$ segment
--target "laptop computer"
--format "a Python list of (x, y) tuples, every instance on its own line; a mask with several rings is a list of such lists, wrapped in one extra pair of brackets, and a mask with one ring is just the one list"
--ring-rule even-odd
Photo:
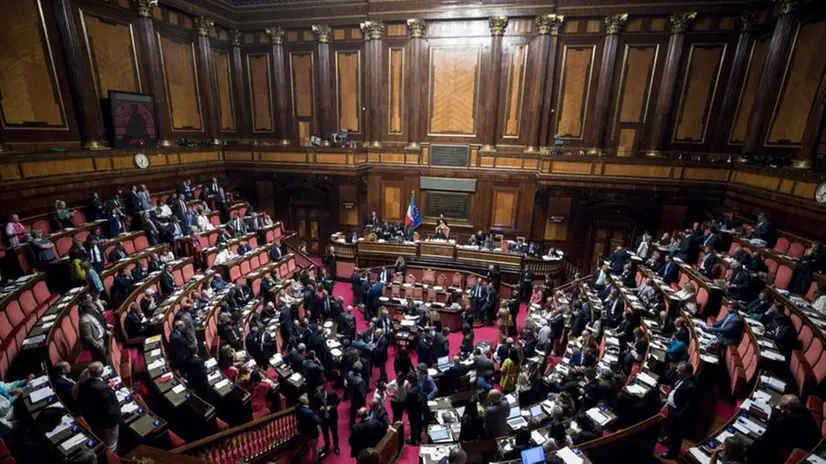
[(510, 409), (509, 415), (507, 421), (508, 425), (512, 430), (516, 430), (528, 426), (527, 421), (522, 417), (520, 409), (518, 406), (515, 406)]
[(438, 358), (437, 362), (438, 366), (438, 370), (442, 372), (446, 371), (450, 366), (450, 357), (448, 356), (445, 356)]
[(541, 447), (537, 447), (526, 449), (521, 452), (522, 464), (530, 464), (545, 463), (545, 456), (543, 448)]
[(546, 418), (546, 414), (543, 409), (541, 405), (542, 404), (538, 404), (533, 406), (530, 408), (530, 413), (531, 417), (539, 421), (541, 421), (545, 419)]

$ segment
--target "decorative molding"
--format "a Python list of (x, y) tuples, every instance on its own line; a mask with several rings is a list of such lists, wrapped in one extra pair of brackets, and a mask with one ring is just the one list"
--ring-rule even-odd
[(693, 22), (697, 15), (697, 12), (685, 12), (683, 13), (676, 13), (671, 15), (669, 20), (670, 26), (670, 30), (671, 34), (681, 34), (686, 32), (691, 22)]
[(363, 33), (365, 41), (377, 40), (381, 40), (384, 34), (385, 30), (385, 26), (383, 22), (377, 21), (365, 21), (360, 24), (360, 28)]
[(619, 34), (622, 28), (625, 24), (628, 18), (628, 13), (624, 13), (606, 17), (604, 21), (605, 25), (605, 33), (608, 35)]
[(214, 26), (214, 21), (205, 16), (199, 16), (195, 18), (195, 26), (197, 30), (199, 36), (208, 36), (212, 27)]
[(774, 0), (776, 4), (775, 8), (778, 15), (784, 15), (792, 13), (796, 11), (800, 5), (801, 1), (799, 0)]
[(508, 25), (509, 21), (508, 17), (504, 16), (494, 16), (489, 18), (489, 27), (491, 36), (503, 36)]
[(315, 37), (317, 42), (324, 44), (329, 43), (330, 35), (330, 27), (327, 25), (312, 25), (312, 31)]
[(265, 29), (266, 34), (270, 37), (272, 44), (281, 45), (283, 42), (284, 30), (280, 27), (269, 28)]
[(537, 33), (540, 35), (550, 35), (554, 36), (558, 35), (559, 31), (564, 20), (564, 15), (549, 14), (547, 15), (537, 17), (535, 21), (537, 28)]
[(423, 38), (425, 34), (426, 28), (426, 22), (421, 19), (408, 19), (407, 23), (409, 35), (410, 38)]
[(231, 42), (233, 46), (239, 46), (241, 45), (241, 41), (242, 35), (241, 31), (237, 29), (235, 29), (230, 31)]
[(758, 22), (760, 12), (757, 10), (747, 10), (740, 14), (739, 20), (741, 27), (741, 31), (745, 32), (750, 31), (754, 29)]
[(141, 17), (151, 18), (154, 8), (158, 6), (158, 0), (135, 0), (137, 4), (138, 10), (138, 15)]

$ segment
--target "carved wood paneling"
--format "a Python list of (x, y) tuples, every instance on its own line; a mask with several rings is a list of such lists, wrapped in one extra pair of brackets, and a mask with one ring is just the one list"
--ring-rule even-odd
[(142, 92), (142, 85), (138, 69), (137, 56), (133, 29), (131, 24), (117, 22), (107, 18), (102, 18), (81, 10), (80, 14), (85, 42), (95, 85), (100, 98), (108, 98), (109, 90), (132, 92), (138, 93)]
[(334, 130), (345, 129), (349, 132), (357, 133), (361, 132), (360, 117), (362, 104), (361, 85), (361, 54), (359, 50), (349, 51), (343, 51), (335, 50), (337, 107), (338, 123)]
[(508, 67), (508, 73), (506, 85), (506, 97), (504, 109), (505, 118), (504, 123), (504, 136), (510, 138), (518, 138), (520, 133), (522, 107), (527, 67), (529, 46), (525, 44), (511, 47), (509, 51), (510, 63)]
[(774, 111), (766, 144), (777, 145), (799, 145), (802, 141), (807, 124), (826, 66), (826, 53), (824, 53), (824, 44), (826, 44), (826, 22), (804, 24), (800, 28), (791, 61), (786, 73), (782, 90)]
[(748, 66), (747, 76), (742, 89), (736, 114), (729, 139), (729, 144), (742, 144), (745, 140), (749, 119), (753, 105), (763, 67), (769, 48), (769, 43), (766, 39), (762, 41), (756, 41), (753, 46)]
[(428, 131), (429, 135), (462, 135), (471, 136), (476, 134), (476, 110), (478, 95), (481, 55), (481, 46), (439, 46), (430, 48), (430, 59), (429, 80), (430, 84), (429, 101), (430, 109)]
[(636, 141), (637, 129), (633, 128), (621, 128), (619, 132), (619, 140), (617, 148), (617, 154), (620, 156), (631, 156), (637, 148)]
[(0, 42), (4, 51), (0, 54), (0, 90), (3, 119), (3, 128), (8, 129), (16, 127), (34, 126), (43, 128), (68, 129), (65, 109), (53, 57), (52, 44), (48, 35), (42, 8), (39, 0), (20, 0), (4, 3), (0, 17)]
[(587, 112), (593, 69), (594, 56), (596, 47), (592, 45), (564, 45), (561, 70), (562, 78), (559, 88), (560, 95), (558, 99), (557, 112), (559, 116), (556, 133), (560, 133), (563, 138), (579, 139), (583, 138), (583, 130), (587, 116)]
[(203, 129), (200, 98), (200, 91), (198, 82), (194, 43), (171, 38), (157, 33), (159, 46), (172, 128), (173, 131), (199, 131)]
[(677, 117), (673, 137), (673, 141), (697, 143), (704, 143), (709, 118), (715, 98), (723, 61), (725, 57), (727, 48), (725, 44), (701, 44), (693, 43), (690, 48), (687, 64), (687, 71), (685, 75), (678, 105)]
[(386, 183), (382, 183), (382, 210), (380, 214), (384, 220), (391, 221), (398, 221), (403, 219), (402, 210), (402, 186), (397, 183), (392, 184)]
[(515, 227), (518, 201), (518, 189), (512, 188), (493, 187), (492, 192), (492, 203), (493, 207), (491, 213), (491, 226), (495, 228), (512, 229)]
[(217, 93), (218, 111), (221, 131), (234, 132), (236, 127), (235, 118), (233, 96), (233, 86), (229, 52), (217, 49), (212, 50)]
[(339, 184), (339, 225), (356, 227), (360, 225), (358, 203), (358, 187), (354, 184)]
[(271, 90), (272, 86), (270, 56), (267, 52), (263, 54), (247, 54), (247, 64), (249, 75), (250, 100), (252, 104), (252, 108), (253, 132), (272, 132), (274, 127), (273, 119)]
[(293, 104), (296, 117), (312, 117), (313, 113), (314, 88), (313, 61), (313, 57), (312, 53), (290, 53)]
[(569, 220), (571, 213), (572, 198), (568, 197), (551, 197), (548, 202), (547, 217), (545, 221), (544, 236), (544, 240), (557, 241), (567, 241)]
[(654, 72), (659, 46), (627, 44), (625, 48), (623, 60), (620, 90), (620, 98), (619, 113), (617, 121), (621, 123), (636, 123), (645, 121), (650, 100), (652, 79)]
[(405, 108), (405, 101), (404, 97), (405, 89), (405, 49), (402, 47), (389, 47), (389, 57), (388, 86), (389, 90), (388, 101), (388, 127), (389, 133), (397, 135), (402, 134)]

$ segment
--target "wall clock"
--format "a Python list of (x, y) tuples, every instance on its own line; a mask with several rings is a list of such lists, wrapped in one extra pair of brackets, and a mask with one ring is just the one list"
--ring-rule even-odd
[(147, 155), (143, 153), (136, 153), (134, 156), (134, 162), (136, 166), (141, 169), (147, 169), (150, 165), (150, 161)]
[(818, 203), (822, 204), (826, 204), (826, 182), (824, 182), (820, 184), (815, 193), (815, 198)]

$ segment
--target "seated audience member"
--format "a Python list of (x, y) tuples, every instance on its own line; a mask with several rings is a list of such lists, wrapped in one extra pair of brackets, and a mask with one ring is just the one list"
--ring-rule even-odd
[(749, 292), (751, 285), (751, 277), (748, 271), (744, 269), (740, 262), (734, 261), (731, 265), (732, 273), (727, 283), (727, 294), (730, 300), (748, 300)]
[(717, 342), (720, 347), (721, 351), (725, 349), (725, 347), (739, 344), (741, 338), (744, 330), (744, 322), (742, 317), (739, 313), (740, 304), (732, 301), (729, 306), (728, 314), (721, 320), (714, 323), (709, 327), (709, 331), (717, 336)]
[(148, 325), (148, 321), (144, 315), (140, 307), (137, 303), (133, 302), (129, 304), (129, 311), (124, 320), (124, 329), (128, 338), (138, 338), (150, 336), (153, 332), (151, 327)]
[(780, 449), (791, 450), (797, 448), (805, 450), (811, 450), (821, 438), (820, 427), (809, 411), (795, 395), (783, 395), (777, 407), (773, 412), (763, 434), (750, 445), (748, 451), (748, 464), (776, 463), (785, 461)]
[(241, 241), (237, 249), (237, 254), (239, 255), (243, 255), (251, 251), (252, 251), (252, 249), (248, 242), (244, 241)]
[(729, 436), (713, 450), (709, 460), (711, 464), (742, 464), (746, 463), (746, 452), (743, 442), (738, 438), (733, 436)]
[(768, 289), (764, 289), (759, 294), (758, 298), (748, 304), (744, 310), (745, 315), (751, 317), (759, 318), (769, 310), (773, 303), (771, 293)]
[(79, 409), (84, 419), (88, 422), (96, 436), (98, 436), (110, 450), (116, 453), (118, 448), (119, 425), (121, 414), (120, 406), (115, 392), (102, 377), (104, 369), (103, 363), (95, 361), (81, 374), (78, 383), (78, 401)]
[(232, 284), (226, 282), (220, 274), (216, 274), (210, 283), (210, 287), (214, 292), (219, 293), (229, 288)]
[(19, 219), (18, 215), (11, 214), (4, 230), (7, 244), (11, 247), (13, 247), (26, 242), (27, 231)]
[(768, 310), (760, 317), (760, 321), (764, 324), (765, 329), (764, 336), (769, 339), (774, 341), (779, 351), (788, 358), (791, 354), (793, 350), (798, 348), (799, 343), (796, 330), (789, 316), (784, 313), (776, 304), (772, 304)]
[(534, 446), (531, 441), (531, 430), (527, 427), (518, 429), (515, 434), (515, 440), (513, 448), (503, 454), (503, 460), (507, 461), (521, 459), (521, 452)]
[[(120, 268), (117, 272), (111, 288), (111, 299), (114, 304), (118, 304), (124, 301), (129, 295), (134, 287), (134, 279), (127, 273), (125, 268)], [(90, 270), (96, 274), (94, 269)], [(102, 289), (98, 289), (99, 292)]]
[(767, 218), (766, 214), (762, 212), (758, 214), (758, 221), (751, 233), (748, 237), (764, 240), (768, 248), (774, 247), (775, 243), (777, 240), (777, 231)]
[(139, 283), (148, 277), (148, 271), (144, 262), (141, 260), (136, 263), (134, 268), (131, 273), (132, 278), (134, 283)]
[(67, 209), (65, 201), (60, 200), (55, 201), (55, 217), (60, 228), (65, 229), (74, 227), (73, 212)]
[(114, 263), (128, 257), (128, 252), (127, 252), (123, 243), (118, 243), (110, 252), (107, 257), (109, 263)]
[(675, 332), (668, 343), (666, 351), (666, 360), (671, 363), (678, 363), (688, 359), (688, 345), (690, 338), (686, 332)]
[(219, 250), (214, 261), (213, 265), (222, 265), (238, 256), (230, 250), (226, 245), (219, 245)]
[(583, 412), (579, 412), (574, 418), (574, 421), (577, 425), (579, 431), (571, 435), (571, 442), (573, 446), (602, 437), (602, 427), (598, 424), (591, 420), (589, 416)]
[(665, 262), (657, 274), (662, 278), (665, 283), (669, 284), (676, 283), (679, 279), (679, 267), (670, 254), (665, 255)]

